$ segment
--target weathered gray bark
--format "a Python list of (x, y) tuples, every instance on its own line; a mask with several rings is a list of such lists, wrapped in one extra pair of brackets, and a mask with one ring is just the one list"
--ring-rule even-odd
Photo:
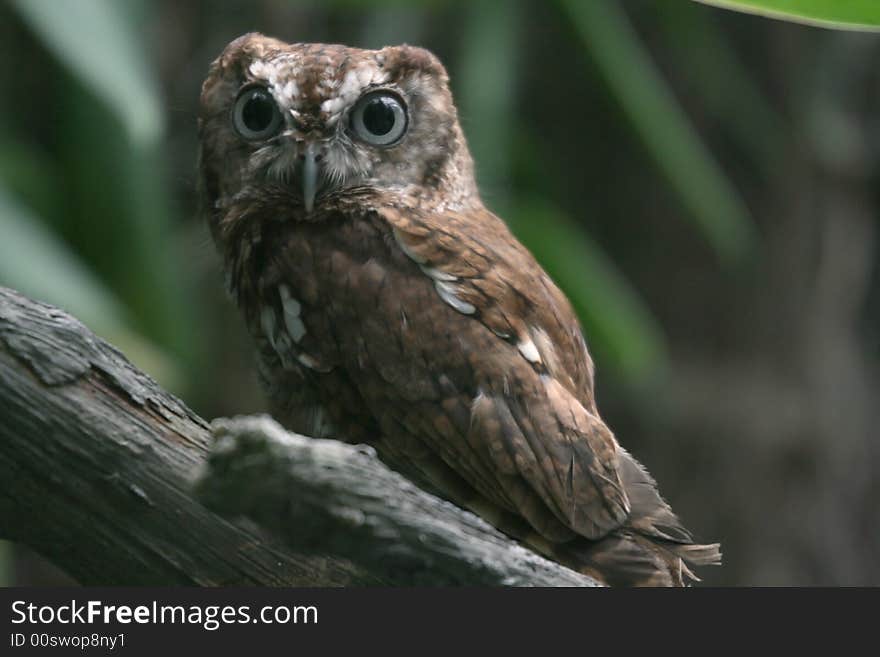
[(243, 417), (215, 422), (217, 442), (198, 487), (199, 495), (210, 507), (227, 514), (247, 516), (300, 549), (346, 557), (388, 581), (411, 584), (534, 585), (583, 586), (591, 583), (580, 575), (541, 558), (506, 538), (479, 518), (425, 492), (379, 462), (370, 448), (353, 446), (330, 440), (317, 440), (289, 433), (268, 417)]
[[(310, 586), (381, 584), (451, 584), (589, 586), (594, 582), (521, 548), (472, 515), (417, 489), (361, 448), (288, 434), (265, 417), (218, 421), (215, 447), (209, 425), (68, 314), (0, 287), (0, 536), (31, 546), (84, 584), (240, 584)], [(202, 474), (197, 488), (202, 500), (235, 520), (213, 513), (195, 496), (194, 482)]]

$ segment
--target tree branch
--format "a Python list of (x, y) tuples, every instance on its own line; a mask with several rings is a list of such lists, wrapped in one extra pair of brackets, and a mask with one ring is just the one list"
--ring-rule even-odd
[(387, 581), (409, 584), (532, 585), (586, 585), (585, 577), (543, 559), (514, 543), (479, 518), (425, 492), (382, 464), (369, 447), (348, 445), (337, 441), (312, 439), (286, 432), (267, 417), (245, 417), (214, 422), (218, 440), (198, 489), (201, 497), (210, 507), (228, 514), (246, 515), (302, 550), (346, 557)]
[[(386, 468), (368, 449), (288, 434), (266, 417), (218, 421), (216, 446), (205, 422), (73, 318), (59, 310), (0, 287), (0, 536), (32, 546), (83, 584), (287, 585), (292, 586), (451, 584), (590, 586), (595, 582), (521, 548), (476, 517), (426, 493)], [(205, 503), (236, 519), (225, 518), (209, 510), (194, 494), (193, 483), (201, 472), (197, 489)]]

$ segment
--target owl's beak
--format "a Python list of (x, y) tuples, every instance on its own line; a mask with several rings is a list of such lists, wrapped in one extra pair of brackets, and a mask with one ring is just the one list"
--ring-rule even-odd
[(314, 201), (316, 194), (319, 174), (317, 156), (317, 145), (313, 142), (307, 142), (305, 149), (302, 176), (302, 186), (303, 199), (306, 213), (311, 213), (314, 206)]

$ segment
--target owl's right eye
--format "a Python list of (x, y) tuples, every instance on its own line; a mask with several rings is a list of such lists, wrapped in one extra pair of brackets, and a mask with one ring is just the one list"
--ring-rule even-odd
[(260, 87), (252, 87), (247, 89), (237, 98), (233, 110), (233, 124), (236, 131), (244, 138), (250, 140), (256, 140), (265, 139), (274, 135), (278, 132), (282, 124), (282, 117), (279, 109), (272, 96), (267, 89)]

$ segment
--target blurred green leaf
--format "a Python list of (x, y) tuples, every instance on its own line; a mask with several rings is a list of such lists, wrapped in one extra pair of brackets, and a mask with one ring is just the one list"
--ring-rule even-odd
[(519, 36), (522, 12), (520, 1), (500, 3), (489, 0), (474, 0), (468, 4), (462, 25), (458, 57), (459, 65), (455, 79), (459, 100), (458, 105), (461, 122), (474, 158), (478, 180), (485, 199), (495, 207), (506, 207), (506, 193), (511, 177), (511, 145), (513, 134), (513, 107), (516, 93)]
[[(752, 164), (768, 181), (784, 170), (779, 164), (793, 130), (772, 105), (730, 41), (727, 33), (714, 18), (713, 13), (693, 3), (658, 3), (651, 7), (657, 11), (657, 23), (664, 32), (664, 46), (676, 55), (676, 68), (698, 95), (708, 113), (717, 118), (720, 126), (733, 137), (733, 145), (751, 157)], [(694, 57), (693, 52), (700, 52), (700, 57)]]
[(0, 262), (0, 285), (12, 288), (28, 296), (62, 308), (123, 351), (129, 359), (167, 387), (179, 387), (182, 383), (181, 371), (163, 352), (129, 328), (125, 309), (116, 296), (65, 243), (60, 240), (33, 214), (14, 200), (4, 189), (0, 187)]
[(130, 143), (125, 137), (124, 127), (104, 105), (96, 103), (94, 97), (75, 80), (64, 79), (56, 92), (66, 99), (66, 111), (59, 119), (58, 143), (61, 165), (66, 172), (63, 189), (57, 190), (66, 197), (66, 210), (55, 222), (55, 229), (66, 237), (124, 302), (133, 326), (138, 332), (168, 351), (187, 370), (194, 369), (198, 355), (194, 343), (195, 323), (189, 278), (184, 274), (175, 227), (176, 217), (166, 178), (167, 168), (161, 143), (140, 146)]
[(8, 194), (18, 199), (40, 217), (50, 217), (56, 215), (64, 205), (64, 201), (57, 192), (62, 177), (56, 160), (37, 146), (0, 131), (0, 182), (6, 187)]
[(703, 4), (779, 19), (788, 20), (824, 27), (840, 29), (880, 30), (880, 2), (876, 0), (695, 0)]
[[(32, 276), (26, 265), (40, 267), (40, 260), (24, 261), (15, 286), (68, 309), (101, 335), (132, 355), (137, 364), (173, 389), (182, 393), (182, 371), (195, 371), (198, 357), (191, 298), (187, 296), (189, 279), (183, 274), (174, 231), (175, 215), (167, 181), (162, 142), (162, 112), (146, 47), (141, 41), (142, 24), (149, 19), (152, 6), (135, 0), (123, 3), (106, 0), (17, 0), (12, 4), (60, 64), (74, 73), (70, 77), (46, 72), (45, 97), (64, 98), (63, 109), (51, 127), (63, 177), (58, 175), (46, 196), (64, 200), (52, 207), (34, 195), (52, 171), (36, 179), (5, 167), (10, 185), (51, 223), (29, 232), (30, 241), (51, 239), (66, 248), (67, 257), (76, 252), (80, 273), (68, 279), (49, 267)], [(102, 316), (94, 291), (99, 287), (116, 300), (114, 315)], [(71, 296), (61, 293), (67, 284), (76, 288)], [(42, 293), (32, 289), (34, 282), (39, 280)], [(124, 309), (126, 324), (117, 321)], [(173, 362), (155, 344), (174, 356)], [(19, 222), (19, 233), (29, 222)], [(48, 289), (54, 280), (58, 290)], [(95, 287), (99, 278), (107, 283)]]
[(123, 12), (128, 5), (110, 0), (13, 0), (12, 5), (36, 33), (40, 35), (44, 44), (54, 52), (59, 61), (65, 65), (114, 110), (135, 143), (147, 144), (156, 142), (162, 133), (162, 115), (155, 82), (147, 66), (134, 21), (126, 20)]
[(112, 292), (90, 271), (88, 267), (35, 216), (9, 196), (4, 189), (0, 188), (0, 233), (4, 237), (0, 242), (0, 284), (13, 288), (27, 295), (61, 307), (76, 315), (94, 330), (103, 333), (119, 330), (123, 324), (123, 307)]
[(518, 202), (511, 216), (511, 229), (524, 242), (568, 297), (583, 322), (591, 347), (630, 383), (637, 383), (662, 367), (666, 359), (666, 346), (662, 332), (648, 309), (614, 265), (581, 228), (556, 207), (539, 199), (526, 199)]
[(730, 262), (743, 258), (753, 248), (755, 237), (752, 220), (740, 196), (709, 153), (647, 53), (622, 10), (616, 3), (605, 0), (558, 0), (571, 19), (608, 86), (660, 168), (668, 178), (698, 227), (723, 260)]

